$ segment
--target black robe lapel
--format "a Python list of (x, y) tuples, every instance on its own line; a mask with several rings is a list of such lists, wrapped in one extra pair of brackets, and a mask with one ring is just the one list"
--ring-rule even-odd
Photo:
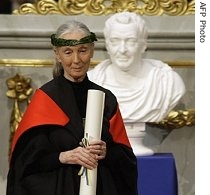
[(84, 129), (81, 117), (79, 113), (78, 107), (75, 98), (73, 90), (71, 84), (62, 76), (60, 76), (41, 88), (43, 90), (47, 93), (66, 114), (70, 119), (69, 123), (66, 126), (74, 136), (79, 142), (84, 136)]

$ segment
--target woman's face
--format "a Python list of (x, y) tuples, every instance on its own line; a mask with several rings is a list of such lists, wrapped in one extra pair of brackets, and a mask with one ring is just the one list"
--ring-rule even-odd
[[(81, 44), (73, 46), (65, 46), (59, 47), (55, 49), (56, 58), (61, 64), (64, 70), (64, 76), (68, 79), (75, 82), (79, 82), (83, 80), (86, 75), (87, 71), (88, 71), (91, 59), (93, 57), (94, 43), (89, 43), (85, 44)], [(72, 33), (68, 33), (64, 34), (61, 38), (66, 39), (74, 39), (79, 40), (84, 37), (87, 36), (83, 33), (74, 32)]]

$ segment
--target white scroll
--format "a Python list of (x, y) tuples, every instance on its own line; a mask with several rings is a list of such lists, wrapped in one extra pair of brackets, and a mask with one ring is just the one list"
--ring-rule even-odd
[[(86, 111), (85, 127), (84, 138), (88, 133), (88, 137), (92, 139), (100, 139), (101, 137), (101, 133), (103, 118), (104, 107), (105, 93), (99, 90), (94, 90), (90, 89), (92, 90), (88, 90), (87, 104)], [(80, 191), (79, 195), (96, 195), (97, 177), (97, 168), (93, 169), (95, 170), (87, 170), (87, 175), (83, 174), (81, 177), (80, 184)], [(88, 184), (87, 180), (87, 176), (90, 181), (89, 182)]]

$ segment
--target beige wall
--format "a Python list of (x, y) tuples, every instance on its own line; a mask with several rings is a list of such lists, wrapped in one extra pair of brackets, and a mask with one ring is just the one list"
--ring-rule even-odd
[[(20, 62), (20, 59), (36, 59), (53, 59), (53, 54), (51, 49), (49, 36), (57, 27), (62, 22), (69, 19), (77, 19), (83, 21), (90, 27), (91, 31), (96, 32), (99, 39), (96, 45), (96, 51), (94, 56), (94, 60), (101, 60), (107, 58), (107, 56), (104, 45), (104, 40), (102, 32), (104, 22), (108, 16), (52, 16), (30, 16), (0, 15), (0, 60), (5, 59), (11, 59)], [(145, 57), (159, 59), (165, 61), (179, 62), (181, 61), (190, 62), (194, 61), (195, 50), (194, 35), (194, 15), (187, 16), (150, 16), (144, 17), (148, 25), (149, 29), (148, 49)], [(12, 100), (6, 97), (7, 87), (5, 83), (6, 79), (12, 77), (17, 73), (32, 78), (32, 86), (34, 89), (41, 86), (44, 83), (52, 78), (51, 73), (51, 67), (43, 67), (15, 66), (10, 64), (0, 63), (0, 106), (1, 110), (0, 123), (0, 194), (5, 194), (6, 177), (8, 169), (8, 155), (9, 135), (10, 131), (9, 124), (10, 116), (12, 108)], [(195, 177), (194, 173), (195, 165), (195, 131), (194, 127), (182, 127), (171, 132), (162, 143), (154, 147), (156, 152), (170, 152), (174, 154), (177, 167), (179, 183), (179, 195), (195, 195)], [(194, 108), (195, 94), (195, 71), (193, 66), (182, 66), (174, 68), (182, 77), (188, 90), (179, 105), (182, 108)]]

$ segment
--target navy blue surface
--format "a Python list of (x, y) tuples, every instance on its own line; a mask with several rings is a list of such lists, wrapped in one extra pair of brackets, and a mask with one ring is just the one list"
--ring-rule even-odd
[(149, 156), (137, 156), (138, 166), (138, 194), (141, 195), (176, 195), (178, 194), (177, 175), (176, 169), (175, 160), (172, 154), (170, 153), (156, 153), (156, 154)]

